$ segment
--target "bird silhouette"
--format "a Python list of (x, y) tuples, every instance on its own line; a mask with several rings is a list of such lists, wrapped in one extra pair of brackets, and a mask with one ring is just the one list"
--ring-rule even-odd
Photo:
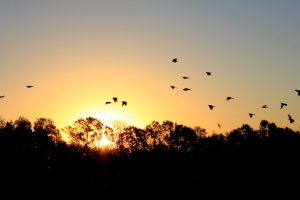
[(216, 106), (213, 105), (208, 105), (211, 110)]
[(127, 106), (127, 102), (126, 101), (122, 101), (122, 106)]
[(190, 88), (186, 88), (182, 89), (185, 91), (192, 90)]
[(177, 58), (173, 58), (172, 61), (174, 63), (178, 62)]
[(218, 122), (218, 127), (221, 128), (221, 126)]
[(113, 97), (113, 101), (116, 103), (118, 100), (118, 98), (117, 97)]
[(0, 98), (4, 98), (6, 96), (0, 96)]
[(249, 113), (250, 118), (251, 118), (256, 114), (253, 113)]
[(30, 88), (35, 87), (31, 85), (28, 85), (25, 87)]
[(281, 109), (285, 106), (287, 106), (287, 104), (285, 103), (281, 103), (281, 105), (280, 109)]
[(206, 72), (206, 73), (209, 77), (212, 73), (210, 72)]
[(300, 90), (295, 90), (297, 93), (299, 97), (300, 95)]
[(229, 97), (226, 98), (227, 101), (235, 98), (229, 96)]
[(184, 79), (189, 79), (189, 77), (185, 76), (181, 77)]
[(105, 104), (105, 105), (110, 104), (112, 103), (109, 101), (108, 100)]
[(172, 85), (170, 87), (173, 89), (177, 88), (176, 87)]
[(292, 123), (295, 121), (290, 115), (289, 115), (288, 114), (288, 118), (291, 124)]
[(268, 108), (268, 106), (267, 105), (263, 105), (262, 108)]

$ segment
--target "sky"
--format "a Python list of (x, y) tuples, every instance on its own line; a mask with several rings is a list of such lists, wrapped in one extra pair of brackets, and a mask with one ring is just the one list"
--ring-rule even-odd
[[(57, 1), (35, 0), (0, 0), (0, 95), (6, 95), (0, 101), (0, 117), (6, 120), (15, 120), (21, 115), (32, 121), (40, 117), (51, 118), (59, 128), (71, 125), (79, 118), (90, 116), (99, 118), (107, 124), (112, 120), (121, 120), (128, 124), (143, 128), (154, 120), (160, 122), (168, 120), (191, 127), (198, 126), (206, 129), (208, 133), (225, 133), (246, 123), (257, 129), (262, 118), (280, 126), (300, 130), (300, 98), (294, 90), (300, 88), (300, 1), (294, 0), (225, 0), (190, 0), (186, 1), (174, 0), (65, 0)], [(105, 101), (112, 101), (112, 97), (118, 97), (119, 102), (105, 105)], [(288, 113), (296, 120), (292, 125), (288, 120)], [(284, 102), (289, 105), (280, 110), (280, 102)], [(249, 118), (248, 112), (256, 113), (253, 118)], [(216, 105), (213, 110), (208, 109), (209, 104)], [(227, 102), (227, 95), (236, 98)], [(127, 106), (120, 105), (123, 100), (128, 102)], [(178, 58), (177, 64), (172, 62), (172, 58)], [(211, 77), (206, 75), (206, 71), (212, 71)], [(268, 105), (268, 109), (261, 109), (264, 104)], [(181, 77), (187, 75), (190, 79), (185, 80)], [(35, 85), (30, 90), (26, 85)], [(191, 91), (182, 91), (186, 86)], [(177, 86), (173, 91), (169, 85)], [(221, 129), (216, 125), (221, 123)]]

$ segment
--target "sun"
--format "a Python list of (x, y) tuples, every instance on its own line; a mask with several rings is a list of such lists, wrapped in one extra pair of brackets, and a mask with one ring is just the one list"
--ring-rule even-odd
[[(136, 124), (134, 119), (130, 114), (129, 116), (128, 110), (121, 110), (117, 108), (105, 108), (101, 109), (93, 107), (89, 107), (78, 112), (76, 112), (72, 118), (77, 119), (83, 119), (89, 117), (95, 118), (99, 120), (102, 124), (102, 128), (101, 132), (95, 137), (90, 145), (91, 147), (102, 150), (115, 149), (117, 145), (115, 141), (117, 140), (117, 136), (122, 133), (123, 130), (128, 126), (135, 126)], [(71, 144), (72, 140), (67, 133), (62, 136), (64, 136), (64, 140)], [(109, 136), (108, 138), (106, 131), (109, 130)]]
[(98, 144), (99, 147), (102, 148), (114, 148), (116, 144), (108, 139), (104, 134)]

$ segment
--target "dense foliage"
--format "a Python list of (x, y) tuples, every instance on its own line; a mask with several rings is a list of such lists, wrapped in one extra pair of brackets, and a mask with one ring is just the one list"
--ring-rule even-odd
[[(261, 121), (259, 129), (255, 130), (246, 124), (225, 134), (217, 134), (208, 136), (205, 130), (199, 127), (191, 128), (168, 121), (151, 123), (143, 129), (131, 126), (114, 129), (105, 126), (98, 120), (91, 117), (77, 120), (73, 126), (67, 127), (63, 130), (71, 136), (71, 142), (67, 143), (61, 139), (61, 133), (50, 119), (39, 118), (33, 124), (27, 119), (21, 117), (13, 122), (0, 121), (0, 158), (1, 162), (0, 171), (1, 180), (6, 183), (10, 183), (16, 186), (34, 184), (47, 188), (70, 185), (74, 188), (90, 187), (94, 186), (99, 189), (106, 190), (114, 188), (141, 189), (152, 187), (153, 191), (165, 188), (205, 188), (213, 185), (226, 186), (231, 180), (236, 187), (243, 188), (243, 184), (254, 182), (253, 191), (258, 190), (268, 185), (280, 186), (299, 179), (300, 133), (287, 128), (282, 128), (265, 120)], [(95, 145), (95, 140), (99, 140), (104, 135), (117, 145), (112, 149), (102, 149)]]

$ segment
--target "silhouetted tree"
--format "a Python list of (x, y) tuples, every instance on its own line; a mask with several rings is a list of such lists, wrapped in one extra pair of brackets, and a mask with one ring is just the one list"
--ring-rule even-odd
[(167, 148), (168, 143), (167, 138), (169, 137), (170, 133), (175, 131), (175, 126), (177, 125), (170, 121), (164, 121), (161, 125), (159, 122), (155, 121), (154, 120), (151, 124), (146, 126), (145, 131), (147, 136), (147, 142), (149, 146), (149, 148), (158, 150), (159, 149), (163, 149)]
[(246, 144), (248, 144), (252, 145), (256, 143), (257, 141), (257, 135), (255, 131), (247, 124), (243, 124), (241, 128), (239, 128), (242, 134), (243, 136), (244, 134)]
[(23, 117), (19, 117), (18, 119), (13, 122), (14, 130), (13, 129), (14, 139), (16, 143), (17, 143), (19, 148), (25, 149), (29, 149), (29, 148), (32, 143), (32, 127), (31, 122), (27, 119)]
[(275, 140), (273, 139), (278, 138), (279, 132), (278, 134), (278, 129), (275, 123), (268, 123), (267, 127), (269, 140), (272, 139), (270, 140)]
[(174, 149), (175, 149), (180, 152), (187, 152), (192, 151), (195, 147), (197, 143), (197, 139), (198, 139), (195, 131), (192, 129), (188, 127), (181, 125), (177, 125), (174, 131), (170, 133), (170, 135), (168, 139), (169, 144), (169, 148)]
[(118, 146), (119, 146), (122, 153), (129, 153), (137, 151), (147, 151), (148, 149), (148, 145), (146, 141), (146, 135), (144, 131), (143, 130), (133, 126), (129, 126), (124, 129), (124, 132), (119, 135)]
[(76, 121), (75, 122), (73, 126), (69, 126), (64, 129), (66, 133), (70, 135), (72, 141), (78, 144), (86, 146), (95, 146), (94, 141), (100, 139), (102, 135), (103, 123), (99, 120), (95, 118), (91, 117), (88, 117), (84, 119), (81, 118)]
[(235, 129), (228, 134), (227, 139), (228, 144), (233, 145), (239, 145), (250, 144), (252, 145), (256, 143), (257, 140), (257, 136), (256, 132), (247, 124), (245, 124), (240, 127), (241, 128)]
[(30, 135), (32, 132), (32, 127), (31, 122), (27, 119), (23, 117), (19, 117), (19, 119), (17, 119), (14, 123), (15, 130), (14, 130), (16, 134), (26, 135)]
[(261, 140), (264, 140), (268, 135), (268, 126), (269, 122), (266, 120), (262, 120), (260, 123), (258, 134)]
[(35, 134), (42, 135), (46, 137), (51, 141), (56, 142), (60, 141), (61, 140), (61, 136), (59, 131), (54, 124), (54, 123), (52, 120), (44, 118), (38, 118), (34, 123), (34, 130)]
[(206, 137), (207, 133), (205, 129), (204, 129), (199, 126), (195, 126), (193, 130), (194, 130), (198, 138), (202, 138)]
[(116, 139), (118, 138), (116, 138), (114, 129), (111, 128), (107, 126), (106, 127), (105, 125), (104, 130), (102, 134), (106, 136), (110, 141), (115, 142), (116, 142)]
[(11, 121), (7, 121), (9, 122), (5, 122), (5, 125), (2, 129), (2, 131), (4, 135), (8, 135), (13, 136), (14, 134), (13, 135), (14, 129), (14, 123)]
[(239, 130), (241, 129), (235, 129), (231, 131), (227, 136), (227, 143), (230, 145), (241, 145), (245, 143), (245, 138), (241, 131)]
[(114, 120), (112, 123), (112, 128), (119, 134), (123, 132), (123, 131), (127, 126), (125, 122), (120, 120)]
[(5, 120), (0, 117), (0, 130), (2, 130), (5, 126), (5, 122), (6, 124)]

